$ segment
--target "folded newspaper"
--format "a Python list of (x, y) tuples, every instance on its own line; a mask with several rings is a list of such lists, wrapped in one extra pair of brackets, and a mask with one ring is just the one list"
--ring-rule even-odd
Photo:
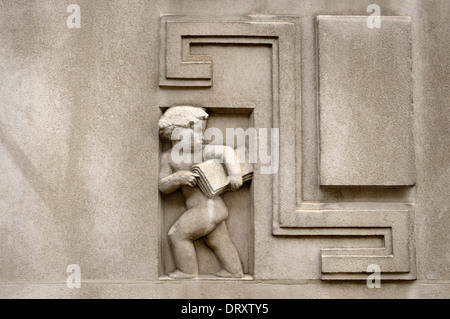
[[(197, 179), (197, 184), (202, 191), (207, 197), (212, 198), (222, 194), (228, 190), (229, 181), (224, 167), (225, 164), (220, 163), (215, 160), (208, 160), (208, 161), (192, 166), (191, 171), (199, 176)], [(251, 180), (253, 176), (253, 164), (241, 164), (241, 170), (243, 182)]]

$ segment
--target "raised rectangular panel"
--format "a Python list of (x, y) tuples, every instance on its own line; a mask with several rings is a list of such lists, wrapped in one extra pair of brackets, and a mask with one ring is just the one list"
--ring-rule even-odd
[(415, 168), (413, 136), (412, 64), (411, 60), (410, 17), (381, 17), (381, 28), (368, 28), (367, 17), (352, 16), (318, 16), (317, 22), (319, 79), (320, 145), (320, 186), (411, 186), (415, 184)]
[[(296, 180), (297, 158), (292, 155), (301, 144), (301, 138), (297, 140), (296, 132), (303, 132), (296, 119), (302, 114), (300, 79), (295, 77), (301, 74), (298, 51), (300, 52), (299, 21), (295, 19), (259, 21), (249, 18), (215, 21), (206, 18), (194, 17), (164, 16), (161, 21), (161, 69), (160, 86), (174, 89), (188, 87), (206, 87), (217, 88), (224, 79), (219, 72), (212, 72), (212, 67), (219, 64), (217, 55), (194, 50), (196, 45), (264, 45), (272, 50), (270, 62), (273, 97), (271, 101), (272, 118), (271, 127), (280, 128), (280, 162), (278, 174), (272, 175), (273, 233), (281, 241), (287, 237), (339, 237), (382, 238), (384, 243), (382, 247), (322, 248), (320, 255), (320, 271), (322, 280), (367, 280), (368, 265), (377, 264), (385, 280), (414, 280), (416, 276), (413, 234), (413, 211), (411, 205), (402, 203), (362, 203), (354, 205), (328, 205), (318, 202), (297, 202), (297, 193), (301, 194), (303, 185), (298, 185)], [(369, 29), (380, 35), (373, 38), (377, 44), (367, 44), (360, 33), (353, 28), (367, 28), (365, 17), (319, 17), (320, 70), (321, 88), (321, 146), (335, 152), (341, 152), (344, 159), (349, 158), (354, 154), (373, 151), (375, 155), (360, 158), (361, 163), (353, 161), (332, 163), (337, 159), (330, 155), (327, 162), (338, 166), (330, 185), (342, 185), (359, 186), (367, 185), (386, 186), (412, 185), (414, 180), (414, 161), (412, 139), (412, 110), (410, 70), (404, 69), (407, 64), (410, 69), (409, 18), (383, 18), (382, 25), (405, 41), (384, 41), (384, 31)], [(363, 79), (354, 82), (355, 91), (351, 90), (350, 76), (364, 77), (366, 71), (353, 70), (349, 73), (350, 62), (339, 67), (339, 63), (345, 63), (345, 58), (338, 52), (346, 52), (347, 47), (339, 48), (345, 42), (333, 33), (356, 39), (347, 41), (362, 51), (368, 45), (368, 60), (372, 61), (370, 55), (374, 55), (378, 45), (383, 59), (392, 58), (399, 72), (388, 69), (388, 74), (373, 72), (369, 76), (392, 80), (397, 72), (407, 79), (403, 83), (396, 83), (391, 89), (382, 86), (383, 80), (376, 79), (366, 80), (370, 84), (372, 80), (390, 98), (382, 98), (380, 104), (372, 103), (375, 99), (370, 90), (364, 91)], [(333, 129), (352, 128), (353, 118), (361, 124), (365, 119), (370, 125), (365, 126), (362, 132), (342, 136), (333, 141)], [(257, 196), (267, 196), (260, 176), (256, 175), (252, 188)], [(260, 127), (261, 105), (252, 107), (256, 127)], [(255, 196), (252, 206), (256, 216), (265, 210)], [(387, 143), (384, 125), (391, 125), (394, 138)], [(332, 143), (347, 142), (349, 147), (341, 149)], [(347, 52), (349, 61), (358, 60), (359, 56), (354, 57)], [(350, 174), (355, 167), (361, 170), (354, 176)], [(255, 246), (254, 254), (261, 247), (258, 242)], [(251, 268), (251, 252), (249, 252), (249, 268)], [(340, 71), (346, 73), (339, 79)], [(234, 114), (236, 108), (228, 108)], [(395, 106), (384, 106), (388, 102)], [(394, 91), (401, 91), (397, 97)], [(307, 118), (315, 123), (315, 118)]]

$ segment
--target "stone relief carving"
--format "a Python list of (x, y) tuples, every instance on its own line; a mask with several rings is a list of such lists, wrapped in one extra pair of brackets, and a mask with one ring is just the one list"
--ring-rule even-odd
[[(330, 78), (326, 63), (334, 51), (327, 51), (327, 32), (340, 32), (345, 36), (346, 25), (365, 25), (366, 17), (341, 16), (337, 18), (317, 16), (316, 30), (306, 30), (314, 35), (304, 40), (311, 45), (300, 48), (300, 20), (295, 17), (266, 17), (262, 19), (251, 17), (212, 19), (206, 17), (162, 16), (161, 24), (160, 87), (182, 88), (186, 87), (213, 88), (213, 57), (206, 54), (192, 54), (191, 46), (207, 44), (222, 44), (267, 45), (272, 51), (271, 64), (266, 67), (271, 69), (272, 93), (271, 109), (272, 113), (271, 126), (280, 128), (280, 172), (272, 177), (272, 192), (255, 181), (255, 191), (261, 191), (272, 197), (273, 235), (282, 241), (285, 236), (338, 237), (382, 238), (383, 246), (375, 248), (321, 248), (321, 278), (325, 280), (365, 280), (367, 265), (378, 264), (385, 279), (394, 280), (414, 280), (416, 276), (413, 217), (413, 195), (409, 190), (414, 184), (414, 165), (412, 137), (411, 90), (409, 76), (411, 47), (410, 36), (410, 19), (405, 17), (386, 17), (386, 28), (368, 34), (361, 41), (365, 43), (389, 40), (394, 43), (401, 42), (401, 46), (383, 47), (388, 57), (396, 53), (388, 50), (401, 50), (406, 57), (401, 70), (391, 69), (393, 78), (399, 74), (406, 80), (401, 83), (401, 89), (384, 98), (388, 101), (399, 101), (390, 116), (395, 117), (399, 124), (394, 132), (408, 132), (401, 137), (405, 142), (400, 154), (390, 153), (392, 159), (400, 158), (405, 159), (399, 169), (393, 170), (394, 166), (388, 163), (380, 168), (373, 167), (369, 157), (361, 159), (361, 167), (370, 167), (373, 171), (371, 179), (359, 181), (347, 174), (337, 175), (339, 180), (326, 181), (326, 176), (336, 173), (327, 166), (336, 158), (327, 155), (327, 150), (331, 155), (335, 145), (328, 139), (327, 131), (335, 132), (334, 122), (340, 123), (341, 118), (333, 118), (346, 104), (334, 109), (325, 103), (331, 95), (323, 81)], [(346, 134), (349, 145), (361, 145), (370, 150), (385, 150), (376, 145), (387, 145), (378, 135), (368, 134), (368, 143)], [(385, 108), (381, 109), (366, 107), (367, 115), (362, 112), (361, 119), (376, 117), (382, 118)], [(362, 96), (363, 105), (372, 105), (371, 95)], [(263, 115), (256, 106), (255, 122), (261, 122)], [(266, 209), (257, 202), (253, 202), (255, 212)], [(351, 44), (341, 40), (342, 47), (351, 51)], [(317, 109), (330, 111), (330, 120), (327, 113), (318, 113)], [(345, 154), (351, 157), (353, 153), (350, 147)], [(351, 165), (345, 168), (351, 173), (355, 169)], [(304, 62), (311, 66), (301, 71)], [(355, 72), (350, 81), (358, 81)], [(392, 152), (396, 144), (385, 149)], [(342, 23), (344, 27), (337, 27), (336, 21)], [(302, 74), (301, 83), (296, 74)], [(380, 170), (386, 171), (383, 176), (379, 175)], [(312, 68), (311, 64), (317, 64), (317, 69)], [(340, 88), (333, 84), (328, 88)], [(316, 52), (318, 44), (322, 51)], [(393, 186), (398, 188), (376, 188)], [(373, 125), (375, 130), (381, 126)], [(385, 198), (379, 196), (380, 190)], [(329, 65), (335, 65), (332, 59)], [(322, 85), (316, 87), (316, 81)], [(320, 145), (322, 152), (317, 152)], [(258, 248), (256, 242), (255, 255)]]
[[(222, 268), (215, 276), (226, 278), (243, 278), (243, 270), (237, 250), (230, 238), (227, 227), (228, 209), (220, 194), (226, 191), (233, 191), (239, 189), (243, 183), (241, 168), (237, 155), (231, 147), (218, 145), (203, 145), (203, 132), (209, 115), (203, 108), (191, 106), (174, 106), (166, 110), (159, 121), (159, 130), (162, 139), (171, 143), (172, 147), (162, 154), (159, 181), (159, 190), (165, 194), (169, 194), (180, 188), (184, 197), (187, 210), (173, 224), (168, 233), (177, 269), (168, 274), (171, 279), (189, 279), (198, 277), (198, 264), (194, 241), (203, 238), (206, 244), (215, 254)], [(207, 187), (219, 183), (223, 184), (220, 192), (207, 191)]]

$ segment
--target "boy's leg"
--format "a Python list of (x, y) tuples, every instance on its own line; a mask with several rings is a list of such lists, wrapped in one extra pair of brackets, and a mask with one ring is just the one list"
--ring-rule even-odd
[(208, 199), (207, 205), (200, 205), (185, 212), (173, 225), (168, 234), (171, 242), (174, 256), (178, 270), (168, 275), (174, 278), (190, 278), (195, 277), (198, 273), (198, 267), (196, 253), (193, 241), (204, 236), (212, 231), (218, 223), (222, 222), (227, 216), (226, 206)]
[(222, 221), (217, 227), (217, 228), (210, 233), (205, 237), (205, 241), (208, 246), (214, 251), (224, 271), (220, 272), (216, 275), (226, 277), (236, 277), (238, 278), (243, 276), (243, 272), (239, 256), (237, 251), (229, 236), (229, 235), (225, 221)]
[(188, 239), (176, 235), (169, 232), (169, 236), (177, 269), (177, 270), (169, 274), (169, 276), (175, 279), (180, 278), (192, 278), (198, 275), (198, 268), (196, 254), (194, 245), (192, 241)]

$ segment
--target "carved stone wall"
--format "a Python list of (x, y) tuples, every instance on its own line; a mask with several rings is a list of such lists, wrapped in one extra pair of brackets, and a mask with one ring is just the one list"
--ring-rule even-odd
[[(0, 53), (2, 80), (0, 92), (1, 243), (0, 297), (196, 297), (289, 298), (318, 297), (448, 297), (450, 281), (448, 248), (450, 223), (448, 216), (449, 144), (448, 115), (449, 22), (450, 4), (445, 0), (426, 3), (417, 0), (379, 1), (382, 16), (380, 29), (367, 27), (369, 1), (349, 0), (333, 4), (328, 1), (254, 1), (247, 3), (149, 1), (141, 2), (79, 0), (82, 20), (81, 29), (66, 26), (67, 4), (59, 2), (3, 5), (0, 14)], [(265, 164), (258, 159), (252, 180), (237, 191), (222, 195), (230, 214), (226, 222), (230, 236), (238, 252), (245, 277), (231, 280), (212, 277), (220, 268), (220, 263), (202, 238), (195, 241), (200, 278), (173, 281), (165, 275), (176, 267), (168, 233), (173, 224), (186, 210), (186, 202), (179, 190), (164, 196), (158, 188), (163, 153), (171, 146), (160, 140), (157, 120), (173, 105), (197, 105), (209, 112), (208, 127), (218, 128), (225, 136), (226, 128), (279, 129), (279, 164), (274, 174), (260, 173)], [(82, 289), (69, 289), (66, 285), (68, 264), (80, 266)], [(371, 264), (380, 267), (382, 289), (369, 289), (366, 284)]]
[[(401, 195), (414, 185), (414, 153), (413, 148), (410, 21), (408, 17), (385, 17), (383, 29), (374, 31), (366, 27), (367, 17), (317, 16), (317, 57), (319, 86), (319, 111), (311, 116), (305, 115), (300, 98), (301, 83), (294, 80), (296, 73), (301, 73), (301, 66), (296, 52), (300, 52), (300, 19), (281, 17), (232, 19), (212, 22), (204, 17), (163, 16), (162, 20), (160, 86), (208, 87), (218, 85), (221, 78), (213, 80), (214, 56), (191, 52), (191, 46), (204, 44), (251, 45), (268, 45), (272, 51), (272, 58), (268, 66), (259, 65), (271, 69), (270, 108), (274, 111), (269, 127), (280, 127), (280, 172), (271, 178), (272, 194), (258, 187), (258, 176), (255, 180), (255, 191), (273, 197), (273, 234), (296, 236), (350, 236), (383, 237), (384, 246), (375, 248), (322, 249), (322, 279), (367, 279), (367, 265), (378, 264), (385, 277), (391, 279), (415, 279), (415, 266), (411, 201), (412, 196), (405, 201)], [(345, 203), (345, 198), (340, 199), (339, 209), (332, 201), (322, 202), (318, 196), (305, 201), (302, 190), (303, 157), (308, 157), (320, 164), (314, 171), (313, 192), (330, 192), (330, 188), (322, 191), (323, 186), (333, 187), (331, 191), (340, 192), (339, 188), (353, 186), (359, 188), (348, 190), (347, 198), (356, 197), (363, 188), (366, 198), (355, 203)], [(304, 134), (302, 123), (318, 121), (320, 134), (310, 139), (316, 142), (312, 147), (320, 148), (320, 159), (316, 157), (317, 151), (306, 154), (302, 149)], [(381, 187), (403, 187), (398, 197), (394, 195), (391, 203), (385, 204), (379, 195)], [(256, 102), (255, 123), (264, 112), (258, 112), (263, 106)], [(254, 202), (256, 212), (264, 211), (258, 202)], [(220, 107), (234, 111), (240, 109), (220, 104)], [(241, 70), (240, 74), (251, 74), (251, 70)], [(234, 96), (231, 90), (227, 95)]]

